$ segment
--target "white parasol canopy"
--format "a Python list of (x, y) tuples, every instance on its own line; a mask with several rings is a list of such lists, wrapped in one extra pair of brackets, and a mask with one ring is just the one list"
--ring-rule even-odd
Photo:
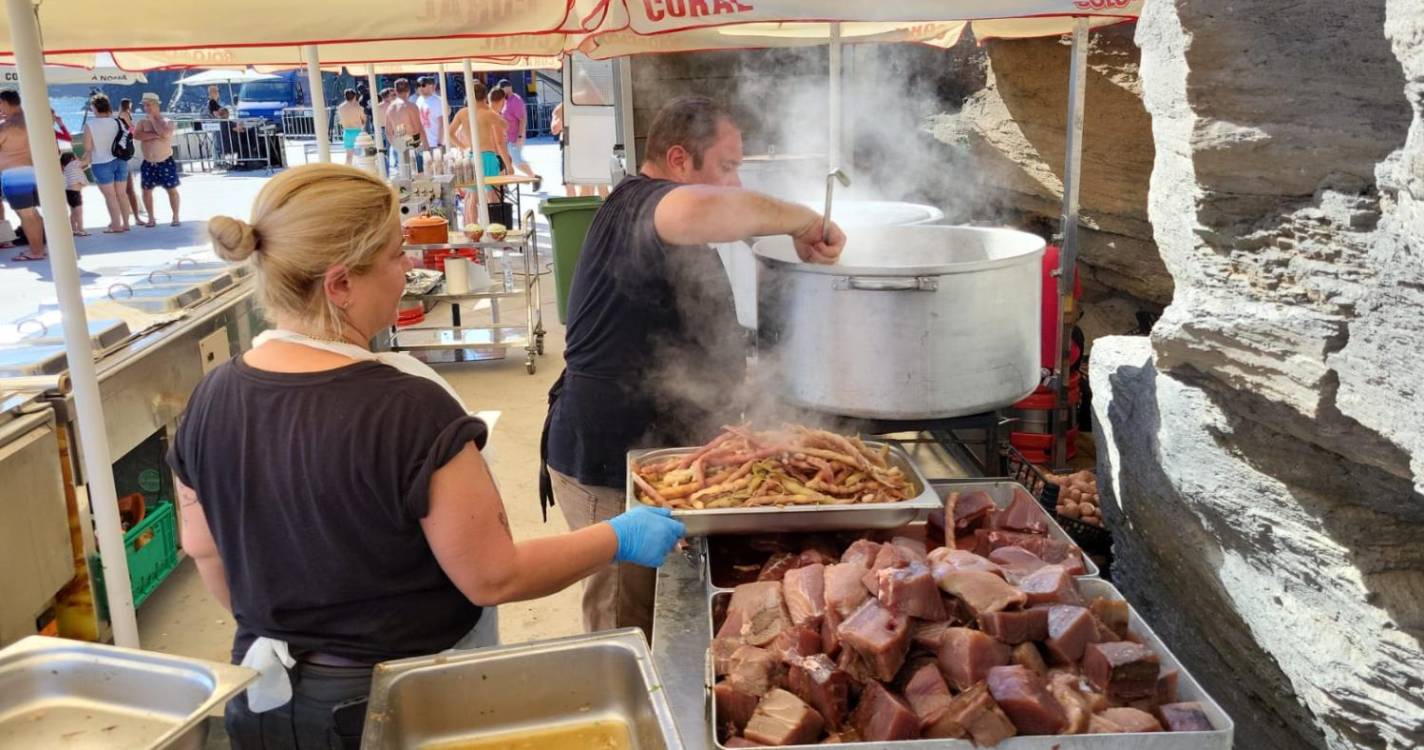
[(177, 83), (187, 86), (195, 86), (240, 83), (275, 79), (279, 76), (248, 70), (225, 70), (216, 69), (207, 70), (187, 76), (178, 80)]

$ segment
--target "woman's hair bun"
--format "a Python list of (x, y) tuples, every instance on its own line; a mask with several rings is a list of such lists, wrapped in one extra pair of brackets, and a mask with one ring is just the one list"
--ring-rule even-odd
[(207, 228), (215, 250), (220, 257), (227, 261), (238, 262), (245, 260), (258, 249), (259, 241), (255, 227), (245, 221), (227, 216), (216, 216), (208, 221)]

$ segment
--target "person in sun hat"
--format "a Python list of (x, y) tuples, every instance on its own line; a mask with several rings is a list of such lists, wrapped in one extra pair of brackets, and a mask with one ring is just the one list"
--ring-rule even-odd
[(178, 190), (181, 181), (177, 164), (174, 156), (173, 139), (177, 124), (162, 115), (160, 97), (155, 92), (146, 92), (140, 100), (146, 118), (137, 123), (134, 130), (134, 139), (140, 143), (143, 157), (140, 173), (143, 201), (148, 217), (145, 227), (155, 227), (153, 190), (160, 186), (167, 192), (172, 215), (171, 226), (180, 226), (179, 210), (180, 202)]

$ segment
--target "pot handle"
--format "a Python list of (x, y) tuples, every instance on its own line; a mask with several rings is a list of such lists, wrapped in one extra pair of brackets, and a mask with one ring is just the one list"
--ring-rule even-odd
[(835, 290), (882, 291), (935, 291), (939, 288), (937, 278), (930, 276), (904, 277), (849, 277), (837, 277), (833, 285)]

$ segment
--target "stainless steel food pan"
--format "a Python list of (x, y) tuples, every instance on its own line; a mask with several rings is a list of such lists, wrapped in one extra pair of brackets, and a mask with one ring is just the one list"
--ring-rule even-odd
[(538, 642), (385, 662), (375, 667), (362, 746), (363, 750), (441, 747), (510, 732), (525, 732), (584, 724), (598, 720), (617, 720), (627, 725), (633, 750), (680, 750), (683, 746), (642, 632), (632, 628)]
[[(740, 534), (896, 528), (926, 518), (929, 512), (942, 506), (942, 501), (912, 459), (899, 446), (889, 445), (889, 462), (901, 470), (910, 481), (915, 495), (899, 503), (860, 503), (848, 505), (817, 505), (696, 510), (674, 510), (672, 515), (685, 524), (688, 536), (703, 536), (715, 534)], [(634, 467), (639, 462), (694, 452), (697, 448), (654, 449), (629, 451), (626, 507), (630, 509), (639, 505), (631, 475)], [(867, 446), (879, 448), (888, 444), (865, 440)]]
[[(1021, 484), (1007, 480), (936, 480), (930, 481), (942, 502), (952, 492), (964, 493), (981, 490), (987, 492), (999, 508), (1006, 508), (1011, 501), (1016, 489), (1029, 495), (1035, 510), (1047, 524), (1049, 537), (1077, 547), (1076, 543), (1056, 521)], [(1087, 577), (1099, 577), (1101, 572), (1097, 565), (1084, 553), (1083, 558)]]
[(253, 671), (236, 666), (97, 644), (31, 635), (0, 651), (0, 748), (202, 748), (206, 716), (257, 676)]
[[(1077, 735), (1016, 736), (995, 745), (996, 750), (1231, 750), (1235, 724), (1230, 718), (1181, 664), (1129, 603), (1129, 623), (1131, 631), (1158, 654), (1163, 669), (1179, 670), (1178, 701), (1198, 701), (1215, 728), (1211, 731)], [(923, 740), (877, 743), (846, 743), (848, 748), (891, 748), (898, 750), (976, 750), (976, 744), (965, 740)], [(1122, 595), (1112, 585), (1098, 579), (1078, 578), (1076, 584), (1083, 597), (1122, 600)], [(709, 595), (708, 640), (715, 634), (715, 621), (719, 607), (724, 609), (731, 596), (730, 592), (714, 592)], [(715, 733), (709, 740), (717, 748), (726, 748), (716, 737), (714, 728), (719, 722), (715, 701), (711, 693), (712, 671), (708, 667), (707, 711), (712, 720), (708, 730)], [(794, 747), (809, 750), (821, 745), (799, 745)]]

